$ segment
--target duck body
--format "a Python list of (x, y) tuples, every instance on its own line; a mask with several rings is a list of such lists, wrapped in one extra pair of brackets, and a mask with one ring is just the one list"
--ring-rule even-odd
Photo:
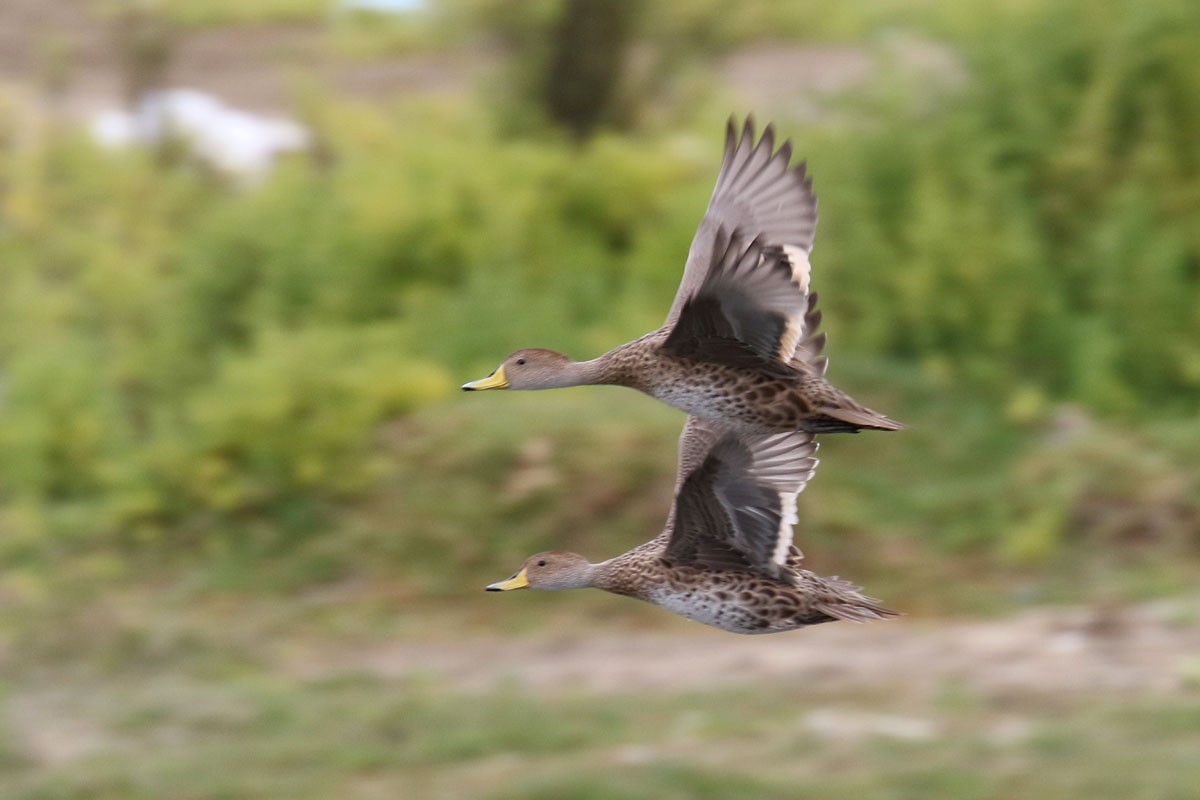
[[(552, 351), (533, 349), (517, 351), (486, 381), (495, 380), (497, 375), (510, 384), (500, 388), (523, 388), (523, 370), (536, 370), (544, 360), (555, 361), (568, 382), (554, 385), (619, 385), (638, 390), (670, 406), (745, 433), (774, 433), (801, 431), (816, 433), (853, 432), (863, 429), (896, 430), (900, 424), (865, 407), (825, 379), (822, 370), (803, 362), (789, 364), (765, 359), (734, 342), (726, 342), (723, 349), (706, 346), (680, 354), (672, 344), (670, 328), (660, 328), (588, 362), (574, 362)], [(712, 352), (727, 356), (725, 360), (713, 360)]]
[(636, 550), (600, 565), (594, 586), (615, 594), (636, 598), (693, 621), (733, 633), (749, 635), (784, 632), (841, 619), (863, 621), (893, 615), (848, 583), (819, 576), (807, 570), (793, 568), (786, 581), (743, 570), (712, 571), (683, 564), (674, 564), (660, 555), (652, 559)]
[(863, 406), (828, 381), (818, 371), (755, 359), (746, 364), (721, 363), (668, 353), (663, 344), (668, 332), (661, 330), (643, 338), (603, 356), (618, 362), (642, 362), (639, 369), (622, 368), (623, 385), (637, 389), (672, 407), (746, 433), (773, 433), (803, 431), (815, 433), (856, 432), (862, 429), (894, 430), (900, 427), (898, 423)]
[(863, 622), (895, 616), (848, 582), (816, 575), (802, 567), (803, 556), (793, 543), (797, 496), (816, 469), (814, 435), (796, 432), (769, 435), (740, 433), (692, 415), (682, 433), (676, 496), (663, 531), (655, 538), (607, 561), (592, 563), (579, 554), (562, 551), (548, 551), (531, 556), (511, 578), (487, 586), (488, 591), (523, 589), (554, 590), (592, 588), (648, 602), (685, 618), (735, 634), (764, 634), (788, 631), (835, 620)]
[(751, 121), (739, 133), (731, 122), (727, 135), (725, 156), (708, 209), (697, 230), (675, 298), (663, 326), (592, 361), (577, 362), (553, 351), (535, 348), (515, 351), (488, 377), (465, 384), (463, 390), (508, 389), (548, 389), (584, 385), (609, 384), (634, 388), (684, 411), (749, 432), (802, 431), (824, 433), (901, 429), (902, 425), (858, 403), (824, 378), (828, 361), (821, 355), (826, 335), (817, 331), (821, 318), (810, 284), (810, 255), (816, 223), (816, 199), (803, 165), (790, 167), (790, 142), (775, 150), (771, 126), (756, 144)]

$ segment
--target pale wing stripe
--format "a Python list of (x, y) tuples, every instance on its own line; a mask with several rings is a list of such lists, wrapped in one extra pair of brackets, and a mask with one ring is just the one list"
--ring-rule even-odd
[(794, 526), (798, 523), (797, 500), (799, 492), (780, 492), (781, 512), (779, 526), (777, 533), (775, 546), (771, 560), (781, 567), (786, 567), (788, 556), (794, 539)]
[[(806, 332), (805, 328), (807, 304), (799, 310), (786, 315), (786, 322), (777, 353), (780, 360), (789, 364), (800, 345)], [(810, 276), (810, 265), (806, 251), (799, 247), (791, 245), (783, 245), (782, 252), (785, 260), (791, 270), (792, 281), (801, 295), (807, 295), (809, 290)]]

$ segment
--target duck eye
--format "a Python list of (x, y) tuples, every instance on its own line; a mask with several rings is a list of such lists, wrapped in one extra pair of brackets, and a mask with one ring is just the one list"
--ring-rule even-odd
[(537, 562), (537, 566), (542, 567), (546, 566), (547, 562), (543, 559), (544, 560), (540, 560)]
[(518, 358), (515, 363), (519, 366), (524, 365), (525, 365), (526, 361), (524, 358)]

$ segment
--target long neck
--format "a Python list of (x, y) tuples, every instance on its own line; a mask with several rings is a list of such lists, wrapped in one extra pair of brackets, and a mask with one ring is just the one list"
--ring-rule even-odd
[(644, 379), (648, 364), (653, 358), (655, 339), (661, 335), (656, 331), (618, 347), (590, 361), (572, 362), (569, 370), (579, 381), (573, 385), (592, 385), (615, 384), (645, 391)]
[(636, 570), (632, 571), (623, 565), (626, 556), (619, 556), (600, 563), (591, 565), (589, 576), (589, 586), (615, 594), (633, 597), (640, 597), (643, 593), (641, 589), (640, 575)]
[(571, 362), (563, 369), (563, 387), (570, 386), (598, 385), (617, 384), (624, 383), (623, 376), (624, 371), (619, 359), (612, 357), (617, 351), (612, 351), (592, 360), (577, 362)]

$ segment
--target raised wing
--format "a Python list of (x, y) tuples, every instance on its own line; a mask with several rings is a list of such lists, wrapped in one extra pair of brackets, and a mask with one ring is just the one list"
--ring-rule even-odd
[(816, 445), (811, 434), (797, 432), (771, 435), (741, 435), (730, 432), (722, 434), (701, 462), (680, 484), (672, 512), (673, 524), (663, 556), (674, 562), (710, 569), (737, 569), (759, 572), (784, 581), (790, 578), (789, 562), (794, 564), (799, 555), (793, 546), (793, 528), (796, 521), (796, 498), (816, 470)]
[[(803, 251), (806, 271), (817, 221), (817, 201), (803, 161), (794, 168), (790, 166), (791, 142), (786, 140), (775, 152), (773, 126), (767, 126), (761, 139), (756, 144), (753, 119), (748, 117), (739, 133), (731, 116), (727, 126), (724, 158), (708, 208), (692, 242), (682, 280), (665, 324), (673, 327), (687, 300), (702, 284), (718, 249), (718, 231), (737, 231), (750, 239), (758, 239), (765, 245), (788, 245)], [(802, 291), (808, 292), (807, 277)]]

